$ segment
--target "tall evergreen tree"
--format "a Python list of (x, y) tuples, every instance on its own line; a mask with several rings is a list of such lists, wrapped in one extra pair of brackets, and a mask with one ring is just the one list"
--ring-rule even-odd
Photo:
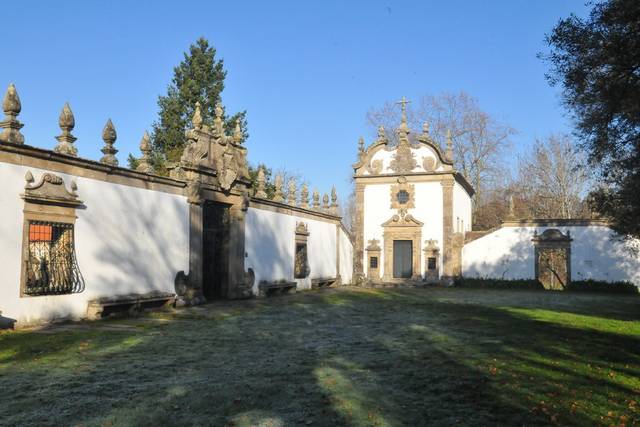
[(640, 238), (640, 197), (638, 193), (640, 186), (640, 4), (637, 0), (607, 0), (595, 3), (588, 18), (581, 18), (574, 15), (560, 21), (547, 38), (552, 52), (545, 57), (553, 66), (548, 76), (550, 83), (562, 85), (564, 102), (573, 115), (582, 144), (589, 154), (591, 163), (599, 168), (602, 187), (592, 193), (591, 200), (594, 208), (613, 221), (616, 231)]
[[(153, 150), (154, 167), (158, 174), (166, 175), (168, 164), (179, 161), (185, 145), (185, 131), (190, 125), (190, 121), (195, 109), (196, 102), (200, 102), (201, 106), (202, 117), (205, 124), (212, 124), (215, 105), (221, 101), (221, 93), (224, 88), (224, 80), (226, 76), (222, 59), (216, 59), (216, 49), (210, 45), (206, 39), (201, 37), (189, 48), (180, 64), (174, 68), (174, 76), (167, 89), (167, 94), (158, 98), (159, 114), (158, 120), (153, 124), (151, 137)], [(245, 140), (247, 136), (246, 110), (229, 117), (225, 114), (224, 119), (227, 130), (230, 134), (239, 120)], [(129, 158), (130, 167), (135, 164), (135, 159)]]

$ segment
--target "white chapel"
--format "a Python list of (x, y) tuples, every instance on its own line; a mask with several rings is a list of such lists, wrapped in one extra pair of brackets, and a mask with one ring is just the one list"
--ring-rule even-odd
[(384, 128), (380, 127), (376, 141), (366, 148), (361, 138), (358, 161), (353, 165), (356, 190), (355, 247), (355, 276), (370, 281), (392, 282), (410, 279), (445, 280), (460, 274), (462, 249), (465, 231), (471, 231), (472, 219), (472, 198), (474, 190), (464, 177), (454, 169), (452, 139), (448, 134), (445, 151), (430, 136), (427, 123), (420, 135), (411, 139), (406, 116), (406, 101), (403, 97), (401, 125), (396, 129), (397, 143), (392, 145), (385, 134)]

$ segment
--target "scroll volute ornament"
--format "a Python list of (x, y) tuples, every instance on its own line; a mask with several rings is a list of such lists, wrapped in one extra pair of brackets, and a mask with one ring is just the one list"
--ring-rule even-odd
[(51, 173), (44, 173), (36, 184), (33, 174), (28, 170), (25, 177), (26, 184), (24, 193), (21, 196), (24, 200), (33, 203), (38, 203), (43, 204), (75, 207), (82, 206), (82, 201), (78, 199), (76, 182), (71, 180), (70, 191), (65, 187), (63, 178)]

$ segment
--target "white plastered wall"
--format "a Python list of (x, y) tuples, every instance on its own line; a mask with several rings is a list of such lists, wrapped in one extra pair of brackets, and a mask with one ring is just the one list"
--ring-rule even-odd
[[(258, 293), (258, 285), (262, 280), (269, 281), (283, 280), (294, 281), (295, 230), (297, 221), (307, 224), (309, 234), (307, 242), (308, 258), (310, 274), (306, 280), (297, 280), (299, 289), (307, 289), (311, 287), (311, 279), (322, 278), (336, 278), (338, 273), (337, 264), (338, 249), (337, 239), (340, 235), (337, 231), (337, 226), (335, 222), (300, 217), (258, 208), (250, 207), (246, 215), (245, 242), (245, 249), (247, 256), (245, 262), (245, 269), (252, 268), (255, 274), (254, 293)], [(342, 277), (344, 283), (351, 283), (352, 257), (353, 249), (351, 243), (348, 239), (340, 238), (340, 270), (348, 273), (349, 281)], [(343, 270), (343, 264), (348, 271)]]
[[(437, 240), (440, 248), (440, 258), (438, 261), (440, 265), (440, 271), (443, 271), (442, 261), (443, 225), (443, 194), (441, 182), (423, 182), (414, 184), (416, 193), (415, 198), (415, 206), (417, 207), (409, 212), (419, 221), (423, 222), (421, 248), (424, 249), (424, 241), (430, 239)], [(420, 265), (422, 275), (425, 275), (425, 264), (424, 253), (421, 249), (420, 254), (421, 260)]]
[[(421, 248), (425, 247), (423, 242), (428, 239), (434, 239), (438, 241), (438, 245), (442, 248), (443, 217), (442, 187), (439, 181), (413, 183), (415, 191), (415, 208), (408, 210), (414, 218), (423, 223)], [(384, 244), (383, 236), (384, 230), (382, 224), (390, 219), (393, 215), (397, 214), (397, 210), (391, 208), (391, 201), (390, 184), (367, 184), (364, 191), (364, 248), (366, 249), (371, 239), (378, 239), (381, 249)], [(420, 260), (420, 273), (424, 275), (424, 254), (421, 249), (419, 254)], [(384, 249), (381, 253), (379, 262), (381, 275), (384, 274)], [(367, 253), (365, 249), (363, 257), (363, 263), (366, 275), (368, 271)], [(439, 262), (442, 263), (442, 250)], [(439, 270), (442, 271), (442, 264)]]
[(340, 271), (341, 279), (343, 284), (352, 284), (353, 268), (353, 243), (346, 231), (340, 227), (339, 234), (340, 265)]
[(63, 178), (68, 190), (72, 179), (76, 181), (78, 198), (84, 202), (85, 208), (76, 209), (75, 246), (78, 265), (87, 285), (84, 292), (70, 295), (20, 297), (21, 252), (23, 231), (23, 215), (24, 201), (19, 197), (24, 188), (26, 171), (31, 171), (37, 183), (45, 170), (9, 164), (0, 164), (0, 180), (2, 187), (0, 194), (0, 264), (3, 270), (0, 286), (0, 310), (3, 316), (17, 320), (19, 325), (59, 318), (80, 318), (86, 315), (87, 301), (99, 297), (154, 291), (173, 292), (175, 275), (182, 270), (188, 273), (188, 238), (189, 226), (188, 205), (185, 197), (157, 191), (148, 190), (53, 172)]
[(535, 278), (533, 234), (535, 229), (539, 234), (550, 228), (556, 228), (565, 233), (569, 230), (573, 240), (571, 244), (571, 268), (572, 280), (592, 279), (609, 281), (628, 280), (640, 286), (640, 258), (630, 250), (639, 242), (623, 242), (618, 239), (610, 228), (602, 225), (589, 225), (591, 226), (525, 227), (503, 227), (463, 246), (462, 261), (463, 275), (467, 277), (478, 277), (516, 279)]
[[(375, 239), (379, 240), (379, 245), (382, 249), (384, 244), (383, 235), (383, 228), (381, 225), (392, 217), (397, 212), (390, 208), (390, 184), (367, 184), (364, 189), (364, 219), (363, 224), (364, 238), (363, 242), (364, 246), (362, 264), (365, 268), (363, 273), (368, 274), (368, 270), (367, 253), (366, 249), (370, 240)], [(379, 258), (380, 274), (382, 275), (384, 271), (384, 251), (382, 251)]]
[(453, 192), (453, 220), (454, 232), (460, 232), (465, 233), (471, 230), (472, 222), (472, 211), (471, 198), (465, 189), (457, 182), (455, 182)]

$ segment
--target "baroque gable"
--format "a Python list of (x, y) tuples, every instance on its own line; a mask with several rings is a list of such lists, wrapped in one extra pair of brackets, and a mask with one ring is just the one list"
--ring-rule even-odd
[[(206, 185), (228, 191), (239, 181), (248, 182), (249, 178), (247, 159), (247, 149), (241, 145), (242, 137), (240, 127), (236, 123), (236, 128), (232, 135), (227, 135), (224, 129), (223, 114), (222, 107), (218, 104), (215, 109), (215, 116), (212, 127), (204, 124), (201, 115), (200, 104), (196, 103), (196, 108), (192, 121), (192, 128), (185, 132), (187, 142), (179, 163), (171, 168), (170, 174), (172, 178), (182, 179), (198, 182), (191, 187), (198, 187)], [(197, 196), (191, 199), (198, 200)]]
[(356, 176), (395, 174), (420, 174), (453, 171), (453, 161), (448, 158), (437, 143), (427, 134), (423, 133), (412, 141), (407, 138), (395, 145), (391, 145), (383, 134), (385, 130), (381, 129), (375, 142), (366, 148), (362, 140), (359, 152), (358, 161), (353, 166)]

